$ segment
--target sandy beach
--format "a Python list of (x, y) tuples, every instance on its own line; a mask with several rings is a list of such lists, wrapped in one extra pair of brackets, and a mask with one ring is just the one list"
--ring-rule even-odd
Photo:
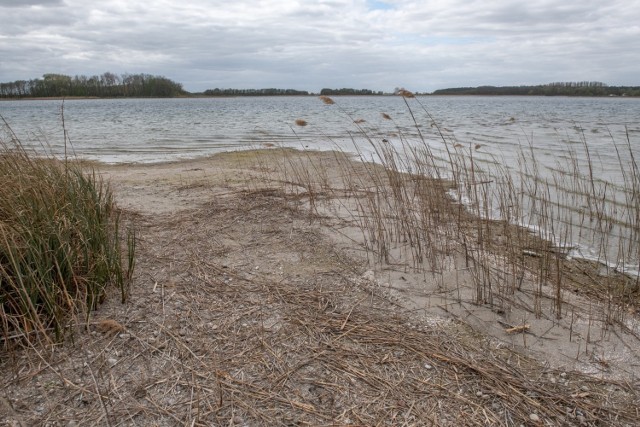
[[(356, 212), (358, 198), (367, 198), (366, 167), (354, 162), (345, 177), (346, 155), (338, 153), (267, 149), (221, 154), (207, 158), (154, 165), (95, 165), (96, 170), (111, 186), (125, 224), (137, 229), (137, 263), (128, 303), (121, 304), (114, 294), (92, 315), (88, 325), (77, 324), (73, 340), (52, 348), (24, 350), (2, 360), (0, 418), (4, 425), (155, 425), (224, 426), (291, 425), (359, 426), (380, 425), (633, 425), (639, 417), (640, 329), (635, 305), (620, 307), (618, 321), (611, 325), (607, 302), (577, 288), (563, 289), (561, 314), (553, 315), (553, 288), (525, 275), (507, 301), (502, 293), (479, 305), (475, 277), (463, 266), (465, 250), (452, 238), (439, 271), (416, 267), (408, 258), (410, 242), (394, 245), (383, 262), (367, 248), (366, 215)], [(439, 183), (432, 191), (442, 215), (467, 215), (446, 199), (446, 185)]]

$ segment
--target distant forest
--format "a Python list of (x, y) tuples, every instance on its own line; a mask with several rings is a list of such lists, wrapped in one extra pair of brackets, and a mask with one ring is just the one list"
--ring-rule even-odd
[[(100, 75), (89, 76), (77, 75), (73, 77), (61, 74), (46, 74), (41, 78), (0, 83), (0, 98), (96, 97), (101, 98), (130, 97), (179, 97), (200, 96), (223, 97), (254, 96), (313, 96), (318, 94), (300, 90), (271, 88), (259, 89), (209, 89), (201, 93), (191, 93), (184, 90), (183, 85), (163, 76), (144, 74), (127, 74), (117, 75), (108, 71)], [(545, 96), (640, 96), (640, 86), (610, 86), (601, 82), (558, 82), (541, 85), (527, 86), (495, 86), (461, 87), (436, 90), (432, 93), (414, 93), (418, 95), (518, 95)], [(365, 89), (342, 88), (338, 89), (323, 88), (319, 94), (331, 96), (340, 95), (392, 95), (387, 93)]]
[(609, 86), (601, 82), (557, 82), (549, 84), (532, 86), (504, 86), (500, 87), (492, 86), (467, 87), (443, 89), (434, 91), (432, 95), (521, 95), (546, 96), (640, 96), (640, 87), (636, 86)]
[(382, 91), (377, 92), (367, 89), (354, 89), (350, 88), (332, 89), (325, 88), (321, 90), (320, 95), (323, 96), (349, 95), (383, 95)]
[(203, 92), (203, 95), (208, 96), (304, 96), (309, 95), (309, 92), (290, 89), (277, 89), (273, 88), (261, 89), (222, 89), (216, 88), (214, 89), (209, 89)]
[[(117, 75), (110, 72), (106, 72), (101, 75), (87, 76), (81, 75), (71, 76), (60, 74), (49, 73), (40, 78), (0, 83), (0, 98), (47, 98), (80, 97), (114, 98), (119, 97), (172, 97), (195, 96), (229, 97), (246, 96), (307, 96), (315, 94), (300, 90), (271, 88), (259, 89), (209, 89), (201, 93), (190, 93), (184, 90), (182, 85), (163, 76), (144, 74), (129, 74)], [(384, 92), (377, 92), (367, 89), (354, 89), (350, 88), (330, 89), (321, 90), (321, 95), (382, 95)]]
[(118, 75), (108, 72), (103, 74), (88, 77), (83, 75), (73, 77), (61, 74), (45, 74), (42, 78), (27, 80), (21, 80), (5, 83), (0, 83), (0, 98), (28, 98), (69, 97), (171, 97), (182, 96), (188, 94), (183, 89), (182, 84), (175, 82), (165, 77), (146, 74), (128, 74)]
[[(300, 91), (292, 89), (219, 89), (217, 88), (204, 91), (203, 94), (207, 96), (281, 96), (302, 95), (300, 96), (313, 95), (306, 91)], [(355, 89), (351, 88), (331, 89), (325, 88), (320, 91), (320, 95), (383, 95), (383, 91), (375, 92), (369, 89)]]

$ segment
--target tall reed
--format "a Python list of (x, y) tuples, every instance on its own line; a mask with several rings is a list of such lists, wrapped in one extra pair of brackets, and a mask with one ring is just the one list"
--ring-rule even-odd
[[(638, 259), (640, 244), (637, 238), (640, 227), (640, 177), (629, 139), (622, 147), (612, 141), (617, 150), (623, 182), (613, 184), (598, 177), (586, 138), (582, 135), (582, 154), (569, 150), (561, 160), (555, 167), (539, 163), (532, 137), (520, 149), (517, 158), (510, 162), (476, 144), (461, 141), (441, 127), (420, 101), (405, 90), (402, 95), (415, 130), (402, 128), (387, 113), (382, 113), (383, 121), (392, 125), (385, 138), (383, 129), (372, 130), (329, 97), (321, 97), (322, 101), (346, 116), (356, 130), (350, 134), (365, 173), (354, 173), (348, 164), (341, 165), (344, 189), (353, 197), (354, 222), (361, 228), (365, 246), (377, 262), (392, 264), (400, 251), (414, 269), (442, 277), (446, 271), (468, 271), (475, 287), (474, 301), (479, 304), (503, 304), (519, 289), (533, 294), (532, 310), (537, 317), (546, 316), (546, 308), (558, 319), (563, 316), (565, 294), (568, 288), (577, 288), (610, 301), (605, 322), (620, 321), (622, 304), (635, 303), (638, 290), (638, 276), (625, 276), (617, 273), (628, 268), (628, 262)], [(585, 237), (594, 247), (597, 257), (589, 262), (573, 262), (577, 241)], [(422, 114), (430, 125), (426, 130), (420, 123)], [(305, 175), (304, 188), (310, 188), (310, 176)], [(552, 304), (543, 304), (549, 293), (552, 299)], [(525, 281), (531, 289), (523, 289)]]

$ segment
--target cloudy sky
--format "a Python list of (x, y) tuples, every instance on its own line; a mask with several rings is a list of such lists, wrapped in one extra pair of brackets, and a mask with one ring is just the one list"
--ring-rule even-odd
[(600, 81), (613, 85), (640, 85), (640, 0), (234, 0), (0, 0), (0, 82), (34, 78), (50, 73), (95, 75), (106, 72), (160, 74), (182, 83), (188, 91), (200, 91), (210, 88), (291, 88), (316, 92), (323, 88), (348, 87), (390, 91), (399, 86), (421, 92), (460, 86), (537, 84), (558, 81)]

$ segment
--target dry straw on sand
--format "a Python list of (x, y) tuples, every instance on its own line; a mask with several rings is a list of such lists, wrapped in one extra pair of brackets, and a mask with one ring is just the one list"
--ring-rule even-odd
[[(556, 256), (548, 242), (520, 228), (480, 217), (449, 198), (456, 181), (436, 179), (437, 171), (430, 153), (403, 146), (420, 168), (404, 173), (403, 157), (389, 143), (375, 144), (382, 165), (352, 161), (347, 154), (306, 152), (281, 149), (224, 154), (200, 161), (150, 166), (103, 166), (122, 210), (139, 224), (138, 260), (130, 301), (122, 306), (111, 298), (95, 313), (92, 325), (78, 324), (74, 341), (53, 349), (36, 347), (2, 357), (2, 415), (6, 421), (25, 424), (158, 425), (444, 425), (633, 425), (639, 417), (637, 377), (629, 372), (638, 361), (638, 341), (622, 328), (634, 315), (615, 315), (637, 301), (637, 293), (609, 286), (606, 299), (589, 288), (593, 264), (575, 264)], [(599, 369), (594, 375), (559, 366), (543, 358), (561, 344), (554, 333), (564, 333), (580, 352), (559, 357), (564, 364), (577, 359)], [(451, 163), (481, 200), (486, 176), (465, 158), (456, 159), (452, 151)], [(617, 350), (633, 354), (627, 371), (599, 352), (618, 335), (625, 337)], [(582, 300), (571, 299), (565, 290), (567, 282), (579, 288)], [(476, 318), (499, 329), (494, 333), (473, 323)], [(114, 333), (99, 326), (112, 322), (125, 328)], [(548, 353), (526, 351), (544, 346)], [(483, 205), (477, 202), (474, 213), (482, 213)], [(327, 96), (322, 102), (335, 105)]]

